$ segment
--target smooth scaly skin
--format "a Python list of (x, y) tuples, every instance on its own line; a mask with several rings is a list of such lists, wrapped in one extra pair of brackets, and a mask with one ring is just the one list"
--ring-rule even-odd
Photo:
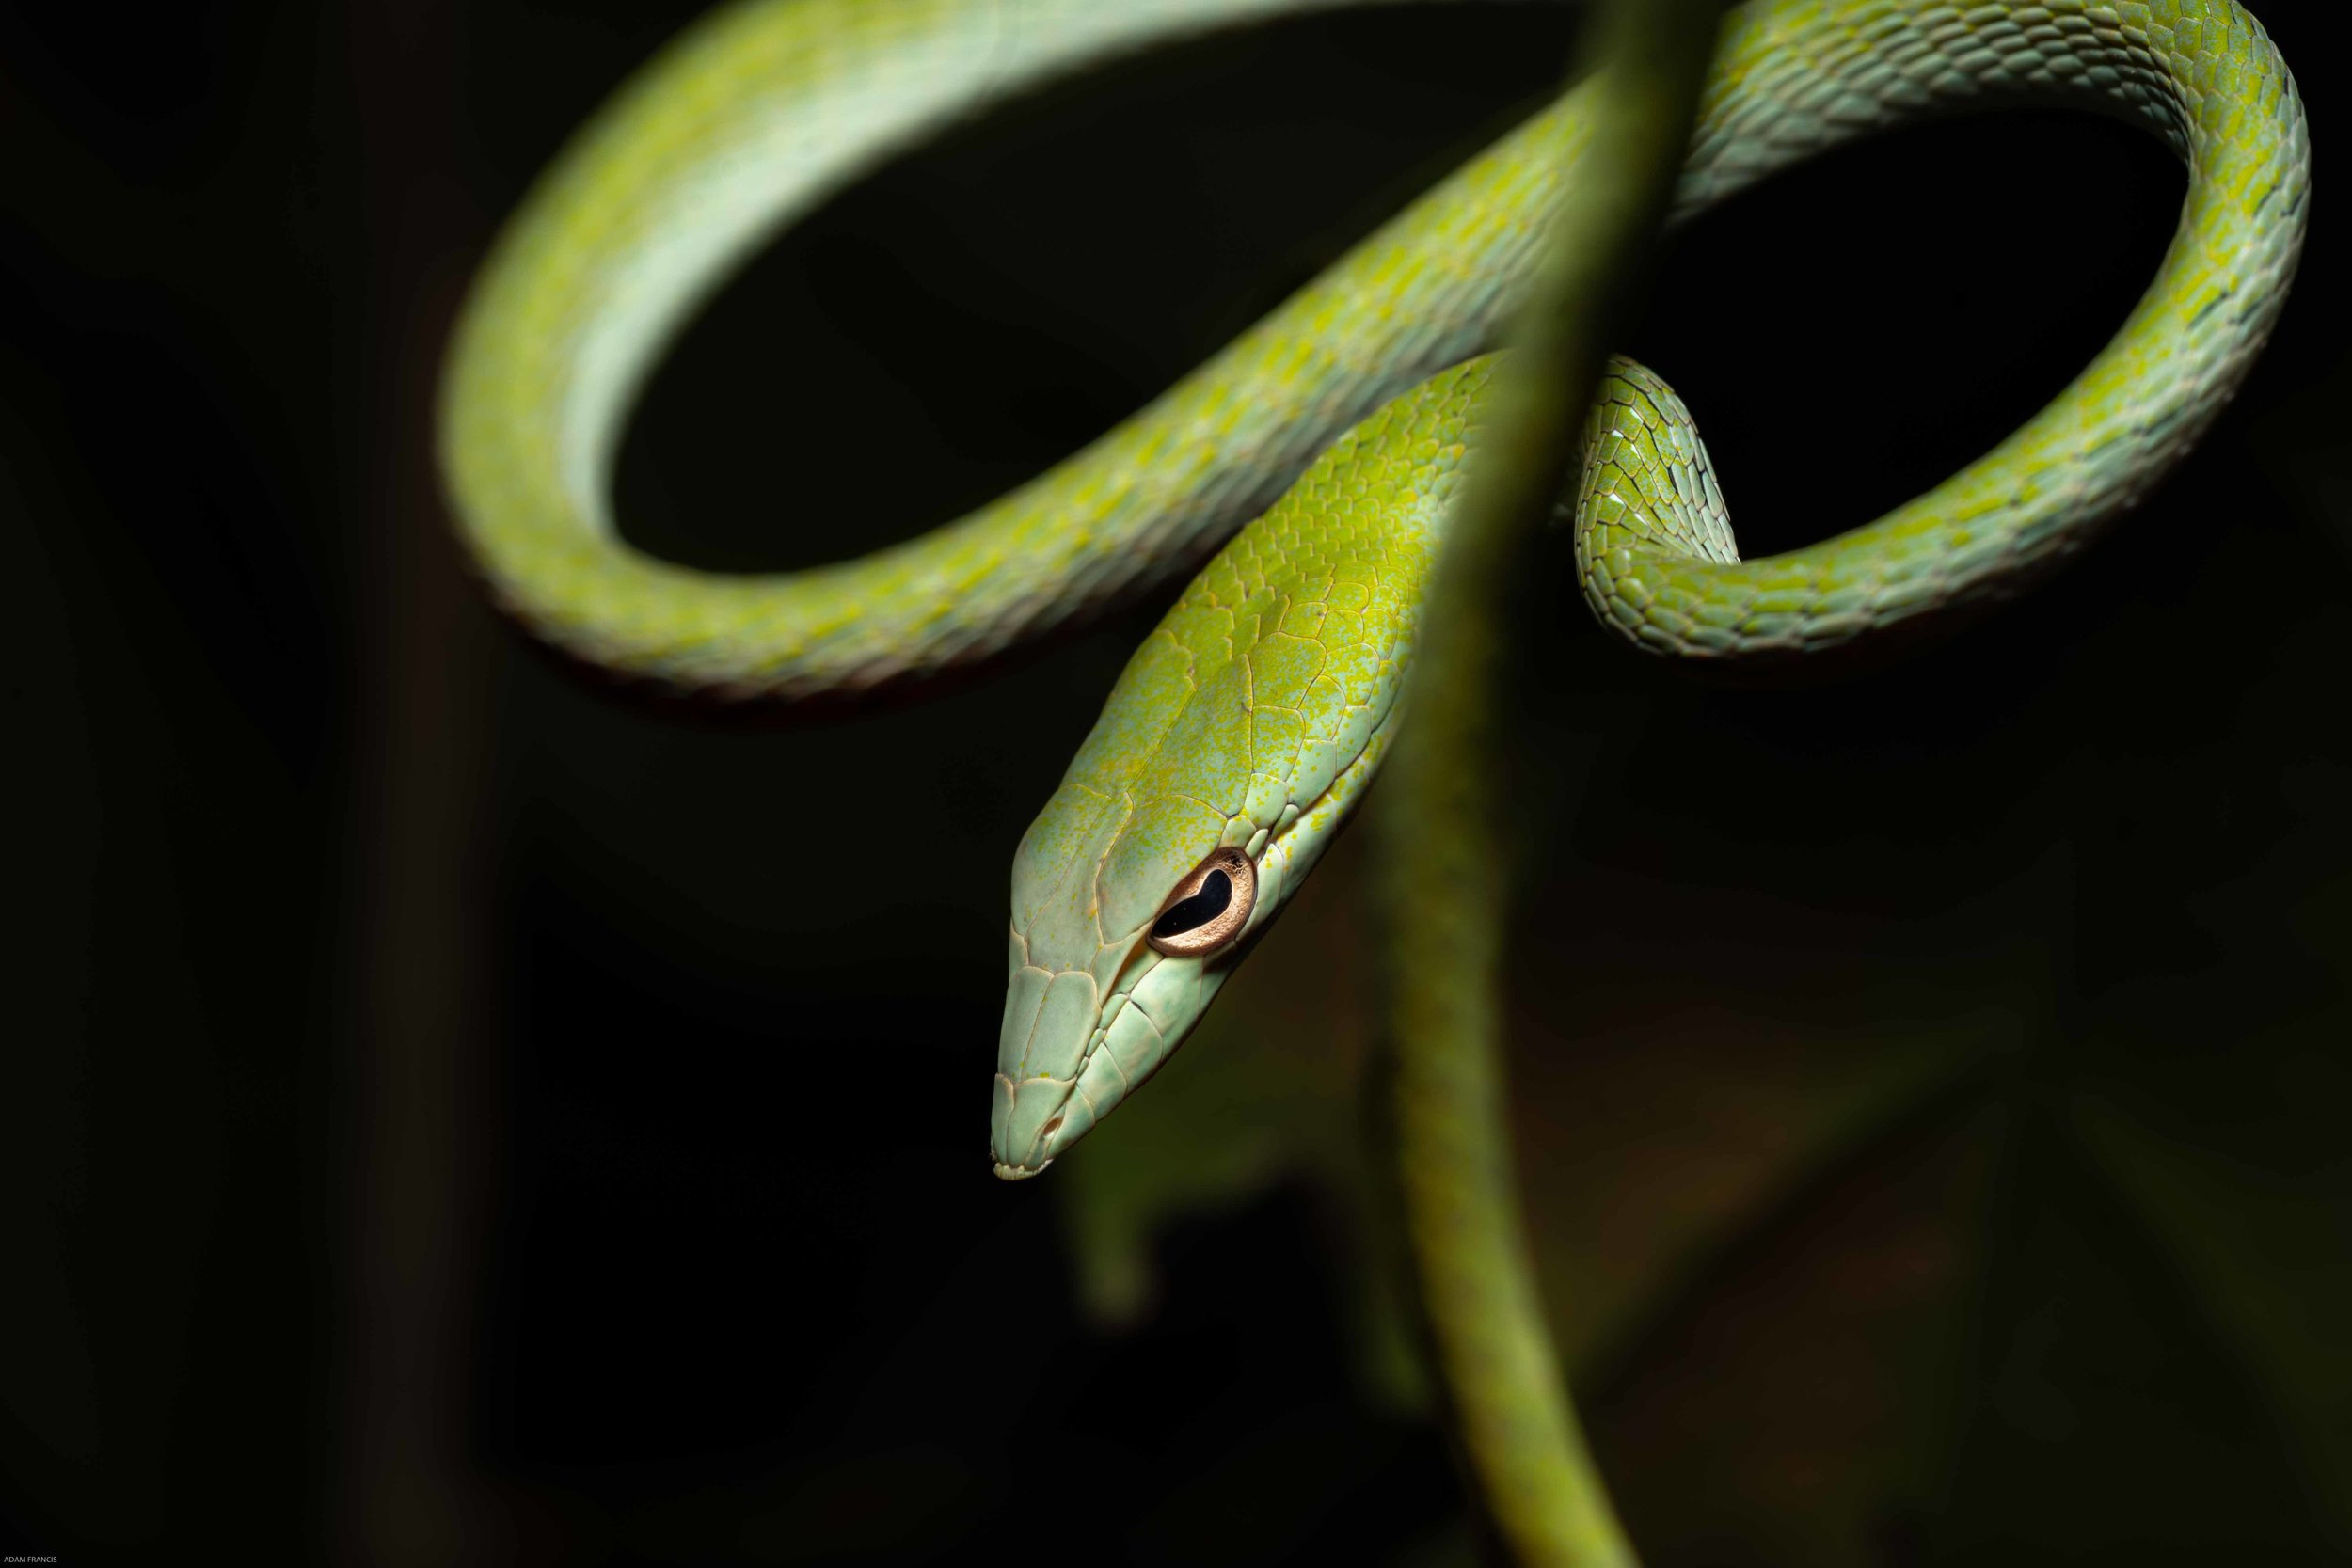
[(1716, 41), (1713, 0), (1604, 0), (1592, 24), (1594, 150), (1565, 188), (1485, 402), (1466, 487), (1448, 512), (1437, 564), (1424, 592), (1406, 699), (1414, 713), (1387, 762), (1388, 784), (1372, 806), (1372, 902), (1381, 1038), (1402, 1212), (1433, 1361), (1486, 1520), (1517, 1562), (1549, 1568), (1629, 1568), (1636, 1561), (1567, 1398), (1522, 1218), (1508, 1102), (1505, 942), (1519, 849), (1505, 827), (1514, 741), (1509, 612), (1539, 534), (1586, 455), (1559, 436), (1591, 410), (1609, 373), (1609, 342), (1630, 312), (1692, 136)]
[[(501, 601), (543, 634), (587, 659), (684, 687), (790, 696), (860, 689), (971, 660), (1186, 568), (1269, 503), (1332, 437), (1406, 388), (1487, 346), (1549, 190), (1579, 151), (1583, 125), (1574, 92), (1453, 177), (1149, 408), (1057, 469), (957, 524), (864, 560), (792, 576), (715, 577), (638, 556), (613, 535), (606, 497), (616, 435), (644, 370), (685, 316), (776, 228), (903, 147), (1040, 78), (1177, 34), (1345, 0), (773, 0), (721, 11), (678, 40), (579, 137), (510, 226), (468, 302), (445, 386), (443, 459), (469, 541)], [(1994, 455), (1866, 532), (1738, 574), (1657, 566), (1630, 582), (1614, 549), (1594, 551), (1586, 578), (1609, 620), (1662, 651), (1702, 654), (1812, 647), (1947, 601), (2010, 587), (2023, 568), (2064, 553), (2176, 455), (2243, 369), (2280, 299), (2300, 230), (2304, 135), (2283, 67), (2245, 14), (2217, 0), (1998, 8), (1876, 0), (1781, 0), (1734, 22), (1680, 194), (1687, 214), (1815, 150), (1923, 112), (2026, 97), (2075, 103), (2139, 119), (2189, 156), (2198, 175), (2182, 243), (2119, 341), (2062, 400)], [(771, 500), (781, 527), (823, 528), (822, 517), (794, 518), (787, 474)]]
[(1596, 154), (1563, 191), (1544, 250), (1492, 378), (1464, 493), (1448, 513), (1438, 562), (1423, 594), (1406, 700), (1413, 711), (1387, 765), (1388, 783), (1371, 809), (1374, 927), (1399, 1198), (1430, 1347), (1455, 1434), (1496, 1536), (1529, 1568), (1628, 1568), (1637, 1560), (1589, 1455), (1565, 1389), (1520, 1214), (1507, 1084), (1507, 937), (1518, 847), (1510, 842), (1505, 780), (1514, 752), (1508, 611), (1537, 539), (1583, 455), (1571, 436), (1608, 378), (1607, 346), (1631, 309), (1695, 124), (1716, 31), (1711, 0), (1605, 0), (1590, 25)]
[[(1577, 552), (1587, 601), (1639, 648), (1713, 662), (1783, 662), (2015, 593), (2137, 499), (2212, 419), (2256, 354), (2281, 303), (2304, 226), (2308, 151), (2299, 106), (2281, 61), (2245, 12), (2219, 2), (2137, 8), (2138, 29), (2092, 19), (2114, 8), (1774, 4), (1739, 16), (1723, 41), (1678, 200), (1687, 211), (1851, 127), (1974, 98), (2035, 96), (2128, 113), (2182, 150), (2191, 170), (2183, 223), (2155, 281), (2103, 355), (2042, 412), (1989, 455), (1877, 524), (1753, 563), (1737, 561), (1727, 519), (1688, 413), (1655, 376), (1622, 362), (1589, 428)], [(1012, 976), (1000, 1042), (993, 1148), (1001, 1175), (1040, 1170), (1156, 1069), (1231, 971), (1235, 958), (1161, 958), (1139, 941), (1163, 895), (1204, 853), (1242, 844), (1263, 863), (1253, 932), (1277, 911), (1373, 773), (1409, 654), (1436, 531), (1463, 472), (1492, 361), (1476, 359), (1392, 399), (1314, 464), (1201, 574), (1126, 671), (1093, 734), (1022, 846), (1014, 869)], [(1473, 186), (1535, 190), (1510, 142), (1467, 174)], [(1575, 117), (1576, 94), (1515, 140), (1560, 150), (1535, 134)], [(2196, 18), (2158, 52), (2151, 12)]]
[[(1245, 846), (1261, 867), (1253, 936), (1277, 912), (1369, 781), (1390, 738), (1436, 541), (1477, 428), (1496, 326), (1590, 130), (1582, 93), (1572, 92), (1447, 181), (1144, 412), (1041, 479), (953, 526), (856, 562), (787, 577), (719, 578), (641, 558), (614, 538), (605, 499), (618, 429), (645, 369), (685, 316), (776, 228), (887, 155), (1040, 77), (1180, 33), (1348, 0), (774, 0), (722, 11), (679, 41), (586, 131), (515, 220), (468, 303), (445, 387), (443, 459), (469, 540), (504, 605), (580, 657), (678, 687), (787, 697), (866, 689), (972, 660), (1161, 580), (1232, 537), (1138, 654), (1015, 861), (1011, 961), (993, 1141), (1000, 1175), (1031, 1175), (1081, 1136), (1179, 1044), (1248, 942), (1205, 959), (1160, 958), (1139, 940), (1167, 888), (1217, 844)], [(1876, 524), (1779, 558), (1739, 563), (1695, 432), (1662, 384), (1628, 365), (1607, 385), (1590, 430), (1577, 534), (1581, 584), (1604, 622), (1647, 651), (1716, 662), (1792, 660), (2013, 594), (2147, 491), (2227, 401), (2277, 317), (2302, 237), (2309, 166), (2304, 120), (2284, 66), (2256, 24), (2230, 0), (2053, 0), (2038, 5), (1907, 0), (1764, 0), (1728, 22), (1676, 203), (1685, 215), (1812, 151), (1922, 114), (2025, 101), (2082, 105), (2144, 125), (2182, 154), (2191, 177), (2180, 230), (2156, 279), (2114, 341), (2065, 392), (1992, 453)]]

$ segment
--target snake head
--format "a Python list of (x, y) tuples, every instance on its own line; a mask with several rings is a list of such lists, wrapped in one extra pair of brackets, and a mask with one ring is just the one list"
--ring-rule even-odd
[(1359, 614), (1338, 628), (1327, 603), (1263, 588), (1259, 596), (1216, 592), (1214, 564), (1131, 662), (1085, 746), (1021, 845), (1014, 863), (1008, 991), (998, 1052), (992, 1144), (997, 1175), (1015, 1180), (1041, 1172), (1167, 1062), (1329, 842), (1386, 750), (1402, 621)]
[(1230, 823), (1194, 802), (1158, 797), (1137, 804), (1103, 800), (1065, 786), (1030, 832), (1016, 864), (1008, 992), (999, 1046), (992, 1143), (997, 1175), (1013, 1180), (1040, 1172), (1168, 1059), (1279, 901), (1279, 885), (1261, 900), (1259, 864), (1245, 844), (1226, 843)]

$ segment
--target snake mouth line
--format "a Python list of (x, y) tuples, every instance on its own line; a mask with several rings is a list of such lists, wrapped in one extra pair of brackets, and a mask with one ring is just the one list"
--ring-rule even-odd
[[(1287, 806), (1277, 823), (1260, 832), (1252, 863), (1265, 865), (1280, 849), (1284, 869), (1274, 895), (1262, 900), (1243, 933), (1232, 945), (1213, 955), (1180, 958), (1153, 950), (1147, 940), (1149, 926), (1140, 926), (1126, 938), (1127, 954), (1109, 984), (1114, 988), (1088, 1039), (1069, 1085), (1072, 1092), (1086, 1098), (1077, 1086), (1108, 1051), (1110, 1031), (1127, 1010), (1135, 1009), (1159, 1039), (1158, 1049), (1140, 1071), (1133, 1074), (1115, 1053), (1106, 1057), (1120, 1077), (1113, 1105), (1138, 1088), (1170, 1060), (1198, 1019), (1200, 1009), (1165, 1026), (1136, 995), (1144, 979), (1165, 963), (1188, 960), (1206, 970), (1230, 970), (1253, 950), (1337, 827), (1330, 810), (1345, 806), (1381, 762), (1404, 705), (1393, 701), (1372, 727), (1361, 747), (1308, 802)], [(1032, 1164), (997, 1158), (1008, 1149), (993, 1149), (993, 1169), (999, 1180), (1019, 1181), (1042, 1173), (1054, 1162), (1051, 1156)], [(1027, 1152), (1034, 1154), (1050, 1146), (1064, 1117), (1058, 1109), (1036, 1133)], [(1090, 1098), (1089, 1130), (1101, 1113)], [(996, 1080), (1009, 1090), (1012, 1085), (1000, 1069)], [(1013, 933), (1026, 953), (1026, 939), (1016, 927)]]

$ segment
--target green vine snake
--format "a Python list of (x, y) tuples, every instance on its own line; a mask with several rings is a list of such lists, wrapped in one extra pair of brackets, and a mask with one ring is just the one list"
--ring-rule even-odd
[[(783, 225), (895, 153), (1052, 77), (1175, 38), (1358, 0), (750, 0), (690, 28), (580, 133), (501, 234), (462, 312), (443, 386), (441, 455), (461, 529), (501, 604), (573, 656), (672, 688), (787, 699), (870, 690), (959, 667), (1196, 571), (1119, 681), (1092, 732), (1019, 847), (1013, 868), (1008, 990), (994, 1078), (993, 1159), (1001, 1177), (1041, 1172), (1164, 1064), (1362, 797), (1395, 737), (1430, 573), (1479, 431), (1500, 325), (1538, 253), (1547, 212), (1595, 140), (1590, 85), (1570, 91), (1433, 189), (1144, 410), (1044, 475), (958, 522), (866, 558), (795, 575), (717, 577), (640, 556), (618, 539), (607, 502), (617, 436), (654, 358), (697, 308)], [(1701, 663), (1783, 664), (1932, 625), (2019, 592), (2146, 494), (2230, 399), (2278, 318), (2301, 245), (2308, 195), (2307, 127), (2288, 71), (2258, 24), (2232, 0), (1758, 0), (1726, 18), (1671, 210), (1679, 219), (1815, 151), (1914, 118), (2019, 103), (2066, 104), (2128, 119), (2171, 147), (2189, 170), (2181, 225), (2153, 282), (2113, 340), (2066, 389), (1988, 455), (1878, 521), (1789, 554), (1744, 562), (1687, 411), (1651, 371), (1613, 361), (1586, 430), (1574, 514), (1581, 589), (1602, 624), (1645, 653)], [(781, 526), (823, 527), (795, 516), (787, 467), (771, 502)]]

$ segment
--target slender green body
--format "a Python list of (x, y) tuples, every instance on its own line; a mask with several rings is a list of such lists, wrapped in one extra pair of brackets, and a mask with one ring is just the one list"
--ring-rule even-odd
[[(1402, 1206), (1433, 1357), (1487, 1519), (1518, 1561), (1556, 1568), (1624, 1568), (1637, 1560), (1590, 1457), (1566, 1391), (1520, 1213), (1506, 1078), (1507, 938), (1518, 847), (1511, 842), (1502, 787), (1515, 748), (1507, 673), (1513, 586), (1580, 462), (1607, 488), (1617, 484), (1572, 439), (1599, 386), (1642, 375), (1606, 358), (1664, 214), (1710, 60), (1715, 8), (1708, 0), (1607, 0), (1590, 26), (1596, 154), (1565, 189), (1486, 399), (1470, 480), (1447, 517), (1406, 689), (1414, 716), (1400, 736), (1372, 817), (1383, 1029)], [(1714, 520), (1702, 464), (1682, 464), (1704, 523)]]
[[(921, 540), (842, 565), (786, 576), (717, 577), (641, 557), (614, 536), (607, 485), (621, 420), (659, 348), (752, 249), (880, 159), (1044, 76), (1181, 34), (1308, 8), (1321, 0), (773, 0), (723, 10), (678, 40), (580, 135), (503, 235), (464, 311), (444, 390), (444, 465), (469, 542), (503, 604), (580, 657), (680, 686), (783, 695), (860, 689), (971, 660), (1187, 568), (1272, 502), (1335, 436), (1406, 388), (1486, 348), (1532, 250), (1537, 216), (1581, 150), (1587, 120), (1573, 91), (1454, 176), (1136, 418), (1036, 482)], [(2044, 6), (1966, 6), (1929, 0), (1780, 0), (1736, 15), (1678, 194), (1687, 214), (1809, 153), (1906, 118), (2010, 101), (2070, 102), (2141, 122), (2185, 155), (2195, 175), (2181, 236), (2138, 311), (2076, 384), (1994, 453), (1868, 530), (1740, 572), (1694, 563), (1629, 574), (1616, 517), (1602, 515), (1586, 583), (1608, 619), (1662, 652), (1801, 650), (1931, 607), (2012, 588), (2024, 570), (2063, 555), (2151, 483), (2217, 409), (2272, 321), (2298, 248), (2307, 166), (2304, 123), (2284, 67), (2251, 20), (2226, 0), (2063, 0)], [(780, 528), (823, 529), (783, 483), (771, 501)]]
[[(760, 0), (721, 11), (678, 40), (581, 134), (502, 235), (462, 316), (444, 390), (442, 457), (463, 528), (492, 590), (517, 617), (580, 657), (675, 687), (784, 698), (867, 689), (965, 663), (1207, 562), (1136, 656), (1017, 855), (992, 1143), (1000, 1176), (1041, 1171), (1165, 1061), (1355, 805), (1395, 736), (1433, 566), (1488, 413), (1497, 334), (1599, 124), (1592, 86), (1571, 91), (1432, 191), (1147, 409), (1047, 474), (957, 523), (868, 558), (791, 576), (714, 577), (642, 557), (615, 538), (607, 498), (616, 436), (650, 363), (693, 309), (779, 226), (894, 151), (1044, 77), (1175, 36), (1345, 0)], [(1585, 431), (1575, 526), (1582, 591), (1603, 622), (1648, 653), (1721, 663), (1790, 661), (2010, 595), (2075, 551), (2160, 479), (2227, 401), (2275, 323), (2300, 248), (2309, 184), (2305, 121), (2283, 61), (2233, 0), (1757, 0), (1725, 23), (1672, 206), (1683, 216), (1820, 149), (1916, 117), (2019, 103), (2071, 104), (2129, 119), (2170, 145), (2190, 173), (2180, 229), (2153, 283), (2112, 341), (2058, 397), (1992, 452), (1879, 521), (1782, 557), (1741, 562), (1701, 444), (1679, 403), (1650, 372), (1615, 363)], [(1220, 847), (1243, 851), (1256, 877), (1239, 940), (1200, 954), (1149, 941), (1178, 884)], [(771, 499), (779, 527), (809, 529), (785, 467)], [(1487, 1117), (1468, 1101), (1435, 1115)]]

